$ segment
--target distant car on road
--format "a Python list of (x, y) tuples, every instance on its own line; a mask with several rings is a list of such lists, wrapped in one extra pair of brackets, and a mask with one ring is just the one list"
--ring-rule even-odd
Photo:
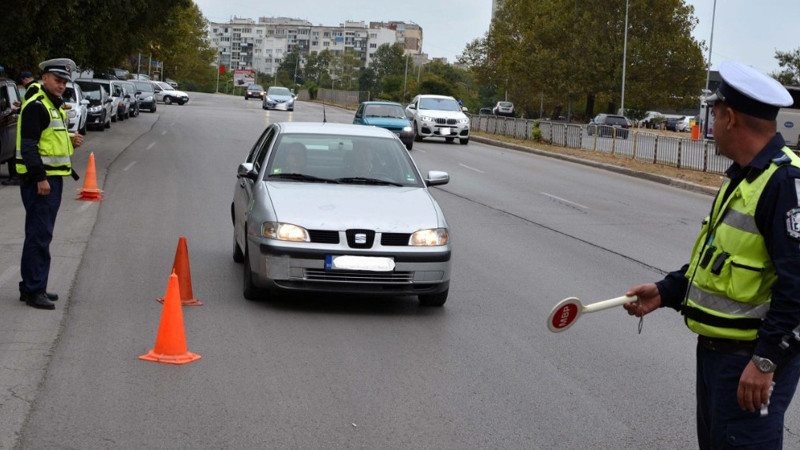
[(514, 117), (515, 113), (514, 106), (512, 102), (504, 101), (499, 101), (494, 107), (492, 111), (494, 115), (510, 117)]
[(267, 90), (263, 98), (262, 108), (266, 110), (271, 109), (293, 111), (295, 103), (295, 96), (287, 87), (271, 86)]
[(262, 99), (266, 93), (264, 89), (261, 85), (255, 84), (247, 86), (244, 92), (244, 99), (247, 100), (250, 98), (257, 98)]
[(374, 101), (361, 103), (355, 114), (353, 124), (370, 125), (385, 128), (394, 133), (399, 137), (408, 150), (412, 150), (414, 139), (413, 129), (410, 122), (401, 104), (392, 102)]
[(157, 108), (157, 101), (155, 95), (155, 89), (153, 84), (151, 81), (143, 80), (134, 80), (133, 82), (138, 92), (140, 92), (139, 97), (139, 109), (146, 109), (150, 112), (156, 112)]
[(493, 115), (493, 112), (492, 108), (484, 107), (485, 108), (480, 108), (479, 113), (479, 115)]
[(631, 125), (631, 123), (626, 117), (619, 115), (613, 115), (601, 113), (591, 120), (587, 127), (587, 132), (590, 136), (595, 134), (599, 137), (614, 137), (622, 139), (627, 139)]
[(416, 295), (423, 306), (442, 306), (448, 298), (451, 268), (451, 247), (447, 220), (427, 187), (449, 183), (449, 174), (430, 170), (424, 179), (407, 151), (395, 135), (386, 129), (351, 124), (279, 122), (267, 127), (238, 168), (231, 208), (233, 227), (233, 260), (243, 264), (243, 297), (253, 301), (267, 294), (264, 290), (288, 292), (296, 291), (391, 296)]
[(458, 138), (461, 145), (468, 145), (470, 133), (470, 119), (465, 115), (457, 101), (452, 96), (432, 95), (417, 95), (406, 108), (407, 113), (412, 117), (412, 126), (414, 133), (415, 141), (422, 141), (423, 138), (430, 137), (444, 138), (449, 143)]
[(168, 105), (172, 103), (178, 103), (179, 105), (183, 105), (189, 101), (189, 96), (185, 92), (177, 90), (165, 82), (155, 81), (153, 83), (155, 91), (155, 96), (158, 101), (162, 101)]

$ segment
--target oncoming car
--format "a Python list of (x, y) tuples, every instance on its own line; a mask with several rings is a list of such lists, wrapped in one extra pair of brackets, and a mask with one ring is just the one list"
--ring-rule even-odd
[(411, 124), (401, 104), (392, 102), (376, 101), (369, 101), (367, 102), (362, 102), (355, 114), (353, 123), (358, 124), (376, 126), (388, 129), (397, 135), (409, 151), (413, 148), (414, 136)]
[(269, 87), (263, 99), (262, 108), (266, 110), (269, 109), (274, 109), (292, 111), (294, 110), (295, 96), (288, 88), (276, 86)]
[(453, 97), (437, 95), (417, 95), (407, 107), (406, 111), (412, 119), (412, 127), (415, 141), (420, 141), (424, 138), (431, 137), (442, 137), (449, 143), (458, 138), (461, 145), (468, 145), (470, 133), (470, 120), (464, 113), (461, 106)]
[(244, 91), (244, 99), (247, 100), (252, 97), (252, 98), (256, 98), (263, 99), (265, 92), (262, 86), (257, 84), (253, 84), (246, 87)]
[(449, 183), (447, 172), (430, 171), (424, 179), (398, 137), (386, 129), (349, 124), (280, 122), (266, 128), (238, 169), (231, 211), (233, 226), (233, 260), (244, 264), (243, 294), (246, 299), (257, 299), (271, 291), (304, 291), (398, 296), (417, 295), (421, 305), (442, 306), (448, 297), (451, 267), (451, 247), (448, 225), (440, 207), (428, 190), (429, 186)]

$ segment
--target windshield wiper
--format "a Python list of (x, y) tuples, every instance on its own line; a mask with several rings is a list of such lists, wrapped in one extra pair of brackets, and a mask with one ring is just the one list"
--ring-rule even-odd
[(272, 174), (267, 178), (274, 179), (285, 179), (292, 180), (313, 182), (326, 183), (332, 183), (337, 184), (340, 182), (337, 180), (317, 177), (310, 175), (299, 173), (279, 173), (277, 174)]
[(404, 186), (401, 184), (390, 181), (373, 178), (363, 177), (348, 177), (344, 178), (339, 178), (335, 180), (340, 183), (349, 184), (360, 184), (381, 185)]

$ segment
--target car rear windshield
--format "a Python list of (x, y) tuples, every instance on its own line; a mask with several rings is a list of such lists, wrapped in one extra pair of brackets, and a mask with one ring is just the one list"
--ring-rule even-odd
[(606, 120), (606, 124), (609, 125), (620, 125), (627, 126), (627, 122), (625, 118), (624, 117), (616, 116), (608, 116)]
[(449, 98), (420, 98), (419, 109), (422, 110), (431, 110), (454, 111), (462, 111), (456, 100)]
[(499, 102), (499, 105), (502, 107), (512, 107), (513, 105), (513, 103), (509, 102)]
[(271, 150), (267, 170), (270, 180), (285, 181), (308, 181), (295, 178), (287, 178), (286, 174), (298, 174), (310, 177), (316, 181), (323, 180), (346, 184), (361, 184), (378, 181), (393, 185), (422, 187), (423, 185), (405, 147), (392, 137), (307, 134), (283, 134)]

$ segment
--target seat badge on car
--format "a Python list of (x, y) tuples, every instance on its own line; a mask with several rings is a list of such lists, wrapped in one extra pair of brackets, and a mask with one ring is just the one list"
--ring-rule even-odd
[(366, 234), (362, 233), (357, 233), (355, 236), (355, 244), (359, 244), (364, 245), (367, 243), (367, 238)]

